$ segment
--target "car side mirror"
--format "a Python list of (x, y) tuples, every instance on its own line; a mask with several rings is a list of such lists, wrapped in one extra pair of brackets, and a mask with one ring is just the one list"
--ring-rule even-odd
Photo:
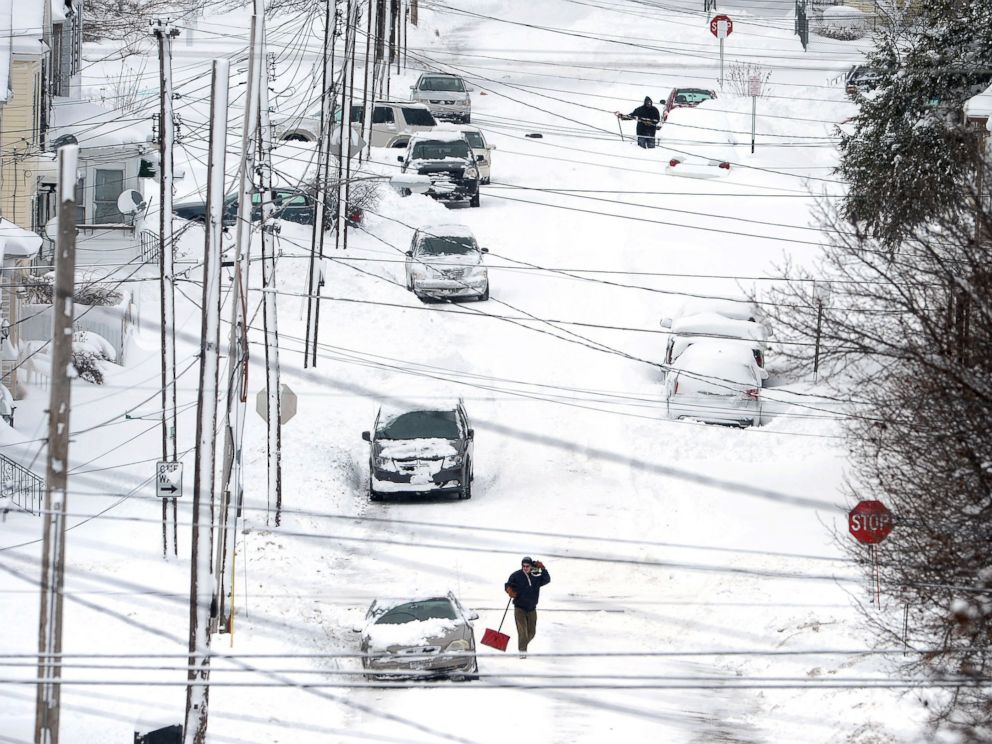
[(410, 88), (408, 89), (412, 90), (416, 90), (416, 86), (414, 85), (412, 85), (408, 87)]
[(488, 145), (488, 149), (493, 150), (497, 149), (496, 148), (496, 145)]
[(662, 318), (659, 323), (660, 327), (670, 329), (672, 326), (672, 318)]
[(404, 161), (404, 157), (402, 156), (397, 156), (397, 161), (401, 163), (405, 162)]
[(467, 436), (469, 440), (474, 439), (474, 430), (473, 428), (469, 428), (467, 432)]
[(351, 628), (352, 632), (359, 633), (363, 632), (364, 628), (360, 626), (354, 626)]
[(469, 610), (466, 614), (466, 618), (470, 621), (478, 620), (480, 616), (479, 613), (473, 610)]
[(370, 431), (363, 431), (362, 434), (362, 440), (370, 442), (371, 438)]
[(465, 86), (466, 93), (467, 92), (474, 92), (475, 90), (476, 89), (472, 86)]
[(408, 250), (404, 252), (406, 256), (411, 257), (413, 256), (413, 252), (412, 250)]
[(476, 160), (479, 162), (481, 162), (484, 160), (484, 156), (480, 154), (476, 156)]
[(490, 249), (483, 247), (479, 250), (483, 253), (488, 253)]

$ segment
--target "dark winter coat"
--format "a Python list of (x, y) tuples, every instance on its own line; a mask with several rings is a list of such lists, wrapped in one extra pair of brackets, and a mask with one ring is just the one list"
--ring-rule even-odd
[(548, 571), (545, 567), (540, 576), (530, 576), (522, 570), (518, 570), (510, 575), (504, 588), (513, 588), (516, 593), (513, 603), (515, 607), (528, 611), (535, 610), (539, 600), (540, 587), (546, 585), (550, 582), (550, 576)]
[(657, 129), (657, 125), (661, 118), (659, 111), (654, 105), (646, 104), (635, 108), (627, 117), (637, 120), (636, 134), (639, 136), (654, 137)]

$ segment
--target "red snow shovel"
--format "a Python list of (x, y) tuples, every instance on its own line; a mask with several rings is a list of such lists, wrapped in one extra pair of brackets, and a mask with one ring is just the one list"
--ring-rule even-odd
[(512, 598), (508, 601), (507, 606), (500, 624), (498, 630), (486, 629), (481, 640), (482, 645), (489, 646), (501, 651), (505, 651), (510, 640), (510, 636), (500, 632), (511, 602)]

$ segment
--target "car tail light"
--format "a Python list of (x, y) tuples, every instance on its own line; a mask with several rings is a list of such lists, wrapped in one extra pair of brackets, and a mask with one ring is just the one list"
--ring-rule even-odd
[(752, 388), (744, 391), (745, 397), (756, 400), (760, 398), (760, 388)]
[(730, 163), (728, 162), (721, 162), (718, 167), (729, 171), (731, 167)]
[(669, 161), (669, 166), (671, 167), (675, 167), (680, 164), (681, 161), (677, 159), (674, 158)]
[(679, 392), (680, 383), (677, 380), (674, 387), (673, 395), (677, 395)]

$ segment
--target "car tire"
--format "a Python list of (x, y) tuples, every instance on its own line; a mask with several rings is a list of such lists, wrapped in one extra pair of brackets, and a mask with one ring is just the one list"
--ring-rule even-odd
[(459, 494), (459, 499), (467, 500), (472, 498), (472, 488), (473, 474), (471, 466), (471, 461), (466, 462), (465, 474), (463, 477), (463, 486)]
[(467, 124), (471, 123), (471, 114), (464, 116), (463, 123)]
[(479, 301), (486, 301), (490, 299), (490, 287), (487, 281), (486, 290), (479, 296)]
[(370, 476), (369, 483), (369, 489), (368, 487), (369, 499), (370, 501), (375, 502), (382, 501), (383, 497), (382, 493), (375, 490), (372, 486), (372, 481)]
[(480, 194), (476, 193), (471, 199), (469, 203), (470, 207), (476, 208), (480, 207)]
[(406, 279), (406, 287), (407, 291), (414, 291), (413, 283), (411, 277), (407, 276)]

